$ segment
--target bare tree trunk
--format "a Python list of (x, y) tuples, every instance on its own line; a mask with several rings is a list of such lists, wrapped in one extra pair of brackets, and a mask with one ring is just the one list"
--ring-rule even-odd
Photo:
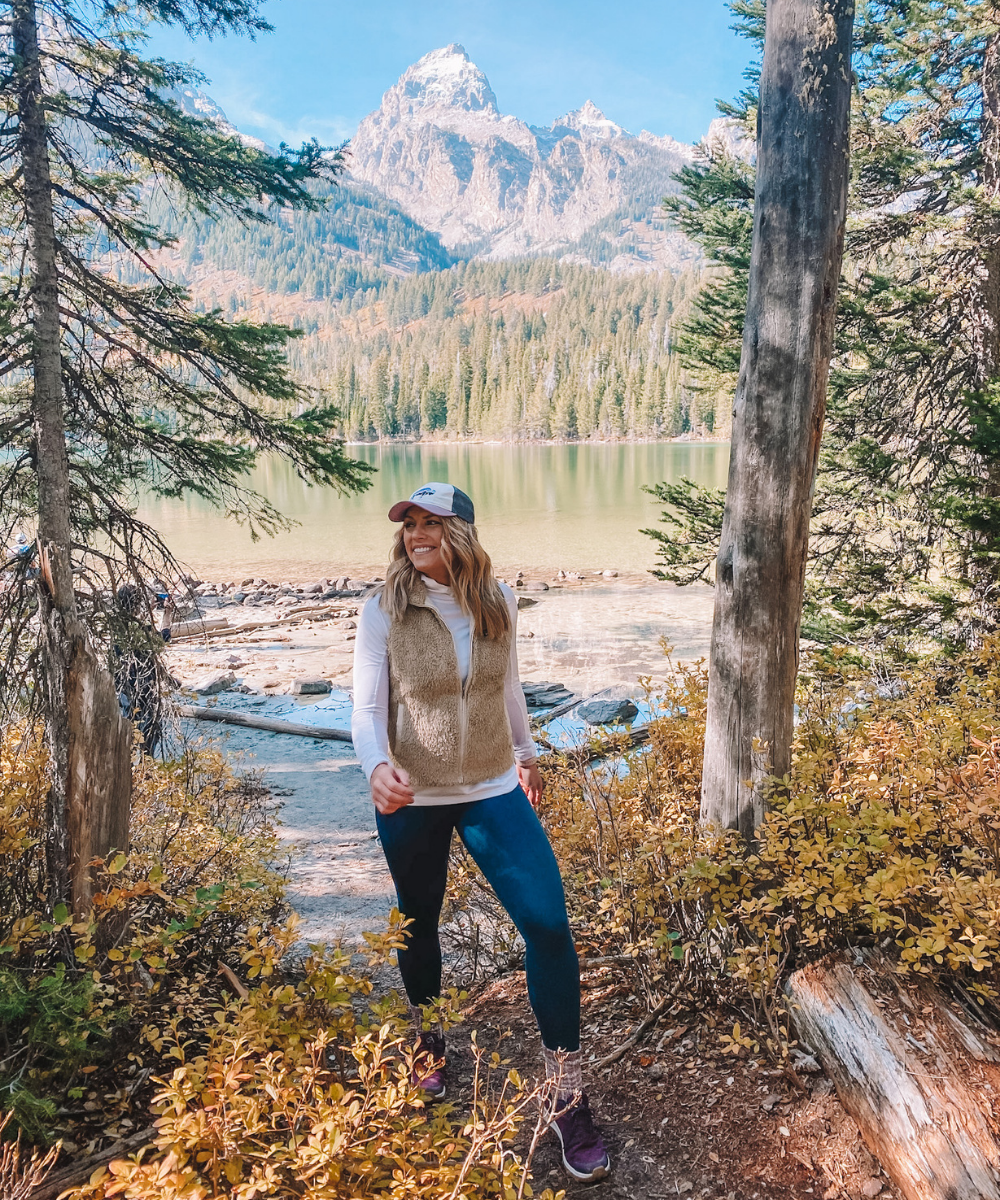
[[(993, 205), (1000, 205), (1000, 33), (987, 38), (983, 59), (981, 134), (982, 167), (981, 178), (985, 199)], [(1000, 372), (1000, 230), (995, 219), (984, 252), (985, 277), (982, 290), (984, 327), (981, 354), (981, 384), (985, 384)], [(992, 18), (1000, 21), (1000, 9), (992, 4)]]
[(752, 257), (740, 376), (735, 398), (728, 492), (717, 569), (701, 813), (703, 820), (752, 836), (766, 809), (761, 786), (768, 774), (784, 775), (789, 770), (794, 694), (810, 513), (823, 418), (846, 214), (853, 0), (768, 0), (758, 126), (758, 154)]
[(78, 613), (73, 586), (70, 482), (63, 402), (57, 252), (37, 16), (34, 0), (12, 0), (12, 38), (17, 65), (18, 126), (32, 269), (33, 386), (32, 408), (38, 493), (38, 549), (41, 568), (40, 597), (42, 675), (51, 768), (47, 854), (53, 899), (71, 899), (76, 913), (86, 910), (92, 894), (88, 863), (113, 847), (127, 848), (130, 793), (130, 726), (121, 716), (113, 681), (98, 659)]

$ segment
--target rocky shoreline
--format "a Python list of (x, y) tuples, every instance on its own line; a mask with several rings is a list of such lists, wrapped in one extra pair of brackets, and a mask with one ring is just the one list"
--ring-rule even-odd
[[(181, 689), (203, 697), (230, 691), (267, 696), (287, 694), (305, 698), (348, 687), (357, 615), (361, 603), (383, 581), (381, 577), (355, 578), (346, 575), (300, 583), (289, 581), (275, 582), (258, 575), (216, 582), (188, 577), (184, 582), (188, 600), (182, 603), (165, 656), (169, 671)], [(534, 607), (543, 593), (618, 582), (620, 572), (609, 570), (586, 572), (558, 570), (548, 579), (526, 576), (521, 570), (504, 580), (518, 593), (518, 608)], [(519, 637), (527, 640), (535, 636), (531, 628), (521, 628)]]

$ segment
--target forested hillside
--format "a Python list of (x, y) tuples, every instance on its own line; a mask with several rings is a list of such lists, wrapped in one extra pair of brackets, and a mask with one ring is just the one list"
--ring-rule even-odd
[(674, 323), (682, 317), (697, 283), (693, 275), (650, 274), (618, 275), (597, 269), (538, 259), (503, 263), (466, 262), (451, 269), (389, 282), (376, 304), (350, 314), (334, 313), (327, 329), (292, 352), (301, 366), (321, 381), (344, 414), (347, 437), (478, 435), (503, 439), (673, 436), (693, 431), (712, 433), (716, 416), (687, 386), (669, 349)]
[(714, 399), (692, 392), (670, 350), (672, 332), (696, 289), (696, 274), (644, 273), (626, 274), (550, 259), (455, 263), (439, 241), (390, 202), (361, 187), (330, 188), (327, 207), (320, 212), (282, 211), (273, 223), (242, 225), (230, 220), (210, 222), (172, 208), (162, 196), (151, 203), (151, 216), (177, 239), (175, 247), (159, 256), (159, 268), (190, 287), (198, 306), (239, 318), (274, 320), (294, 325), (306, 335), (290, 349), (295, 369), (344, 413), (344, 434), (353, 440), (400, 436), (525, 438), (652, 437), (718, 433)]
[[(242, 224), (230, 218), (207, 222), (197, 214), (180, 210), (162, 193), (153, 194), (148, 209), (152, 223), (177, 240), (177, 253), (166, 261), (173, 272), (195, 286), (202, 299), (235, 313), (246, 308), (253, 287), (307, 301), (349, 301), (357, 295), (359, 304), (370, 302), (389, 278), (416, 271), (436, 270), (450, 265), (454, 261), (437, 236), (406, 215), (397, 205), (360, 184), (315, 184), (312, 190), (327, 201), (320, 211), (279, 210), (269, 222)], [(212, 278), (220, 272), (228, 274), (223, 280)]]

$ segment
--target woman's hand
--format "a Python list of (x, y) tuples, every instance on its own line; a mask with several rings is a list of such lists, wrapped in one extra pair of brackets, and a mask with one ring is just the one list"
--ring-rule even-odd
[(390, 815), (399, 809), (413, 803), (414, 792), (411, 786), (408, 773), (404, 770), (387, 763), (381, 763), (374, 770), (370, 778), (370, 784), (373, 801), (378, 812), (384, 815)]
[(537, 763), (522, 765), (518, 764), (517, 771), (520, 785), (533, 808), (536, 808), (541, 798), (544, 787), (544, 783), (538, 767)]

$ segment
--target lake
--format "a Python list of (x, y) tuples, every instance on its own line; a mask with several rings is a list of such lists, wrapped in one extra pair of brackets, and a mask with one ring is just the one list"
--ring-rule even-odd
[(350, 446), (348, 453), (379, 468), (367, 493), (343, 499), (330, 490), (306, 486), (281, 458), (263, 458), (251, 479), (252, 485), (298, 525), (279, 537), (252, 542), (250, 535), (197, 498), (180, 501), (149, 500), (141, 507), (142, 516), (163, 534), (174, 553), (204, 579), (222, 580), (252, 573), (278, 581), (383, 573), (393, 530), (385, 516), (390, 505), (429, 480), (454, 483), (473, 497), (481, 537), (500, 573), (614, 570), (630, 574), (647, 572), (655, 563), (655, 544), (639, 530), (656, 524), (660, 508), (641, 486), (688, 477), (714, 487), (726, 486), (729, 444), (675, 442), (624, 444), (395, 444)]

